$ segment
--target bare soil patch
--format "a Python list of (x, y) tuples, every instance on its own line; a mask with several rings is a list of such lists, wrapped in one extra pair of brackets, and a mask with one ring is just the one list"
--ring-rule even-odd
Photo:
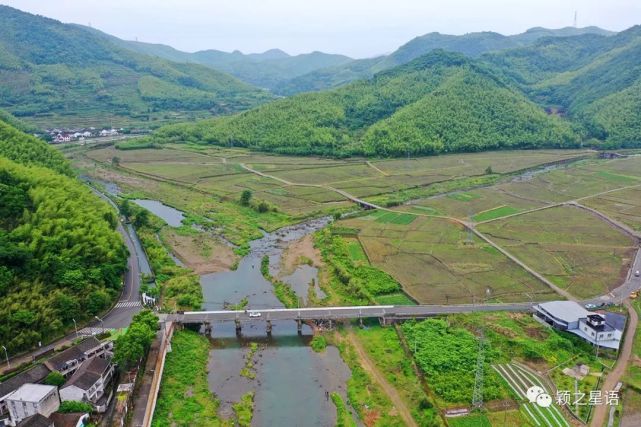
[(229, 271), (236, 261), (237, 256), (229, 246), (215, 237), (204, 233), (200, 233), (193, 235), (181, 235), (170, 229), (165, 228), (161, 233), (163, 239), (171, 248), (173, 252), (187, 267), (191, 269), (197, 274), (205, 274), (218, 272)]
[(291, 243), (285, 250), (281, 258), (281, 266), (279, 275), (282, 277), (292, 274), (298, 266), (311, 260), (313, 266), (318, 268), (322, 266), (322, 261), (320, 251), (314, 247), (313, 237), (310, 233), (302, 238)]

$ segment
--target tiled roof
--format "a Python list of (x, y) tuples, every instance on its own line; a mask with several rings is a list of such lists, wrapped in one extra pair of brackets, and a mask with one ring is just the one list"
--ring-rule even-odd
[(96, 347), (100, 346), (100, 341), (93, 336), (85, 339), (76, 345), (65, 350), (49, 358), (45, 363), (51, 370), (56, 370), (61, 371), (65, 369), (65, 365), (67, 361), (82, 359), (85, 355), (84, 353)]
[(64, 388), (73, 385), (83, 390), (87, 390), (98, 381), (103, 374), (109, 367), (111, 363), (111, 359), (105, 359), (97, 357), (90, 360), (85, 361), (69, 380), (61, 387)]
[(31, 416), (24, 419), (17, 424), (16, 427), (50, 427), (54, 426), (54, 422), (41, 414), (37, 413), (37, 414)]
[(51, 371), (44, 365), (40, 364), (26, 371), (20, 373), (1, 383), (0, 384), (0, 398), (1, 398), (14, 391), (24, 384), (31, 383), (40, 383)]

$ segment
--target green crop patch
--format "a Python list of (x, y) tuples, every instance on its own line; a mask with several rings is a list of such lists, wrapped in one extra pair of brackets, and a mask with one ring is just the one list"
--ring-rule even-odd
[(450, 427), (493, 427), (489, 420), (485, 414), (473, 414), (471, 415), (449, 418), (448, 423)]
[(599, 171), (596, 175), (600, 178), (620, 184), (627, 185), (632, 185), (640, 183), (641, 178), (635, 176), (631, 176), (619, 174), (607, 171)]
[(476, 222), (480, 222), (512, 215), (516, 213), (520, 212), (520, 210), (510, 206), (499, 206), (499, 207), (482, 212), (475, 215), (471, 218)]
[(384, 214), (378, 216), (376, 221), (380, 223), (387, 223), (403, 225), (408, 225), (413, 222), (416, 218), (416, 216), (411, 214), (392, 212), (384, 212)]

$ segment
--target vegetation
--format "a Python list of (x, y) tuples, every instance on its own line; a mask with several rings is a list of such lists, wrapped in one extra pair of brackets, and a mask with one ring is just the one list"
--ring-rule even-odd
[(316, 352), (318, 353), (322, 352), (326, 349), (327, 345), (327, 341), (325, 337), (322, 335), (315, 335), (312, 339), (310, 343), (311, 348)]
[(10, 351), (24, 350), (60, 335), (71, 328), (73, 319), (79, 322), (90, 318), (108, 308), (118, 295), (122, 285), (121, 276), (126, 264), (126, 253), (121, 237), (115, 230), (118, 220), (114, 211), (79, 182), (58, 172), (71, 173), (66, 161), (43, 142), (23, 134), (0, 121), (0, 339)]
[(467, 59), (461, 55), (436, 51), (397, 68), (379, 74), (369, 81), (356, 83), (332, 92), (299, 95), (265, 105), (241, 114), (198, 123), (167, 126), (154, 133), (152, 140), (162, 142), (191, 142), (241, 146), (268, 151), (293, 154), (316, 154), (342, 156), (358, 154), (384, 156), (421, 155), (460, 151), (476, 151), (501, 148), (578, 147), (581, 139), (570, 125), (557, 117), (546, 115), (544, 111), (499, 77), (499, 72), (486, 64)]
[(134, 316), (131, 323), (125, 332), (116, 339), (114, 349), (114, 361), (126, 369), (133, 367), (142, 360), (150, 346), (156, 334), (158, 327), (158, 319), (152, 311), (148, 310), (144, 310)]
[(93, 408), (90, 404), (85, 402), (71, 401), (64, 401), (60, 403), (60, 406), (57, 412), (64, 413), (87, 413), (91, 414), (93, 412)]
[[(449, 326), (445, 320), (439, 319), (430, 319), (419, 323), (408, 322), (403, 324), (402, 328), (417, 363), (429, 379), (430, 386), (434, 393), (445, 402), (455, 404), (469, 404), (472, 398), (479, 347), (479, 339), (466, 329)], [(505, 391), (500, 382), (499, 378), (493, 371), (489, 365), (498, 357), (496, 351), (489, 344), (485, 348), (485, 362), (484, 399), (489, 400), (505, 397)], [(456, 377), (456, 381), (451, 380)]]
[(163, 308), (167, 310), (197, 310), (201, 308), (203, 303), (203, 296), (198, 275), (194, 274), (191, 270), (177, 265), (171, 257), (166, 248), (158, 238), (157, 234), (163, 226), (163, 221), (152, 215), (145, 209), (130, 203), (125, 198), (120, 206), (126, 206), (125, 210), (129, 211), (141, 242), (149, 259), (150, 264), (155, 275), (156, 285), (160, 287), (160, 291)]
[(273, 277), (269, 271), (269, 256), (265, 255), (261, 260), (261, 272), (264, 278), (272, 283), (275, 295), (282, 304), (287, 308), (294, 308), (299, 306), (299, 299), (295, 292), (291, 287), (291, 286)]
[(374, 362), (379, 371), (384, 374), (386, 380), (396, 389), (411, 411), (411, 415), (419, 426), (441, 426), (442, 422), (432, 397), (424, 390), (420, 379), (415, 372), (412, 358), (405, 352), (395, 328), (385, 328), (371, 325), (367, 328), (354, 330), (355, 335), (367, 353), (369, 358)]
[(239, 427), (250, 427), (253, 415), (254, 393), (255, 392), (251, 391), (242, 396), (240, 401), (232, 405), (236, 418)]
[(256, 373), (254, 367), (254, 358), (258, 350), (258, 344), (255, 342), (251, 342), (249, 346), (249, 350), (245, 356), (245, 364), (241, 370), (240, 375), (246, 378), (251, 379), (256, 379)]
[(209, 391), (207, 379), (207, 369), (210, 347), (207, 338), (195, 332), (188, 330), (180, 330), (175, 332), (172, 341), (172, 351), (167, 355), (161, 384), (152, 425), (156, 427), (167, 427), (171, 426), (188, 427), (213, 427), (227, 425), (217, 417), (219, 402), (213, 394)]
[(345, 403), (340, 395), (333, 391), (330, 395), (333, 402), (336, 408), (337, 412), (337, 416), (336, 427), (356, 427), (356, 424), (352, 417), (351, 413), (349, 412)]
[(103, 122), (107, 122), (106, 117), (112, 115), (141, 123), (147, 122), (158, 112), (196, 110), (218, 113), (239, 110), (270, 98), (265, 92), (245, 84), (226, 74), (195, 64), (178, 64), (156, 57), (146, 56), (118, 46), (104, 34), (86, 27), (61, 23), (57, 21), (19, 11), (4, 5), (0, 10), (0, 49), (2, 53), (0, 60), (0, 84), (3, 88), (0, 106), (17, 116), (30, 119), (40, 116), (62, 115), (76, 117), (76, 124), (80, 124), (79, 116), (101, 115)]
[(46, 376), (44, 381), (42, 382), (47, 385), (52, 385), (57, 387), (61, 387), (66, 381), (65, 377), (59, 372), (57, 371), (52, 371)]

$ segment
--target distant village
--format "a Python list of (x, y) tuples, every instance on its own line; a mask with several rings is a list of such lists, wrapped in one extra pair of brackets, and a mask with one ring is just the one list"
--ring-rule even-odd
[(93, 127), (88, 128), (60, 129), (59, 128), (47, 129), (46, 134), (50, 143), (55, 144), (78, 141), (81, 142), (91, 138), (112, 137), (124, 134), (144, 134), (150, 132), (145, 129), (106, 128), (100, 129)]

